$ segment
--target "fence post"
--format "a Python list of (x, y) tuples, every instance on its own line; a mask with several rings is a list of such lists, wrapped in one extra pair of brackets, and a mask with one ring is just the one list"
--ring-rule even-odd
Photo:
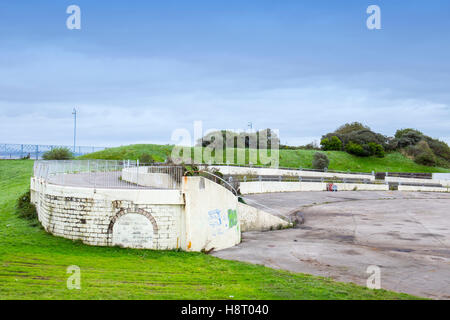
[(39, 154), (39, 148), (37, 144), (36, 146), (36, 150), (35, 148), (36, 156), (36, 160), (38, 160)]
[(139, 172), (139, 158), (136, 163), (137, 164), (136, 167), (137, 174), (136, 175), (136, 185), (139, 186), (138, 184)]

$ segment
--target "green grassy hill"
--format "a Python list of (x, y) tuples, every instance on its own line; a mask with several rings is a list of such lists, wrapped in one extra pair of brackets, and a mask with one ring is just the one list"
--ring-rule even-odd
[[(393, 172), (450, 172), (450, 169), (435, 167), (430, 167), (416, 164), (415, 162), (398, 152), (388, 153), (384, 158), (370, 157), (357, 157), (341, 151), (325, 151), (330, 160), (329, 169), (342, 171), (369, 172), (373, 171), (382, 172), (388, 171)], [(142, 154), (146, 153), (151, 154), (156, 161), (161, 162), (165, 160), (171, 153), (173, 146), (167, 145), (139, 144), (106, 149), (106, 150), (89, 154), (78, 158), (81, 159), (109, 159), (113, 160), (138, 159)], [(313, 154), (318, 151), (311, 150), (280, 150), (280, 167), (303, 168), (311, 168)]]
[[(114, 247), (95, 247), (50, 235), (42, 229), (19, 217), (15, 206), (18, 198), (28, 189), (33, 165), (33, 160), (0, 160), (0, 300), (11, 299), (413, 299), (413, 296), (382, 290), (372, 290), (352, 284), (335, 282), (331, 279), (271, 269), (263, 266), (219, 259), (205, 254), (168, 251), (137, 250)], [(81, 268), (81, 290), (67, 290), (66, 283), (68, 278), (67, 267), (75, 264)]]

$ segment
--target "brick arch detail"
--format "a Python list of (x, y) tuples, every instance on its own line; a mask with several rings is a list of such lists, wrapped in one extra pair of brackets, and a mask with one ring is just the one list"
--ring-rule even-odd
[(155, 219), (150, 212), (145, 211), (144, 209), (138, 208), (139, 209), (131, 208), (125, 209), (121, 208), (117, 213), (111, 220), (109, 225), (108, 228), (107, 235), (108, 233), (108, 242), (111, 243), (112, 239), (112, 233), (114, 225), (118, 219), (124, 215), (129, 214), (140, 214), (146, 217), (152, 224), (153, 228), (153, 232), (155, 236), (158, 234), (158, 227), (157, 223)]

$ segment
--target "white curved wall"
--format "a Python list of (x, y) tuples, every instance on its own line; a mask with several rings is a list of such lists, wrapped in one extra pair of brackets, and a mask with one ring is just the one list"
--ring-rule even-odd
[(183, 187), (186, 203), (185, 207), (186, 217), (186, 244), (187, 250), (197, 251), (214, 249), (218, 250), (234, 246), (241, 242), (241, 234), (239, 218), (237, 210), (237, 198), (232, 192), (208, 179), (201, 177), (184, 177)]
[[(130, 190), (81, 188), (70, 187), (48, 184), (42, 180), (31, 178), (32, 201), (37, 207), (39, 221), (48, 232), (58, 236), (74, 240), (80, 240), (87, 244), (102, 246), (118, 245), (156, 249), (175, 249), (180, 247), (181, 237), (181, 218), (184, 201), (180, 190)], [(148, 221), (153, 227), (151, 246), (143, 234), (138, 232), (130, 233), (126, 239), (123, 236), (113, 244), (113, 231), (121, 230), (124, 221), (132, 222), (133, 219), (135, 222)], [(119, 222), (119, 229), (115, 225)], [(136, 227), (130, 226), (131, 230)]]

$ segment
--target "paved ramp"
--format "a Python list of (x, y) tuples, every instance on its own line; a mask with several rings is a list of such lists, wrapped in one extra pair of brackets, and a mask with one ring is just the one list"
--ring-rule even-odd
[(271, 267), (329, 277), (337, 280), (365, 285), (369, 274), (366, 273), (367, 267), (374, 265), (381, 267), (381, 286), (386, 289), (434, 298), (450, 299), (450, 206), (450, 194), (441, 193), (363, 192), (301, 192), (264, 194), (247, 196), (252, 205), (271, 208), (280, 215), (288, 216), (299, 211), (304, 217), (304, 223), (295, 229), (266, 232), (251, 232), (243, 234), (243, 242), (236, 247), (213, 253), (215, 256), (261, 264)]

